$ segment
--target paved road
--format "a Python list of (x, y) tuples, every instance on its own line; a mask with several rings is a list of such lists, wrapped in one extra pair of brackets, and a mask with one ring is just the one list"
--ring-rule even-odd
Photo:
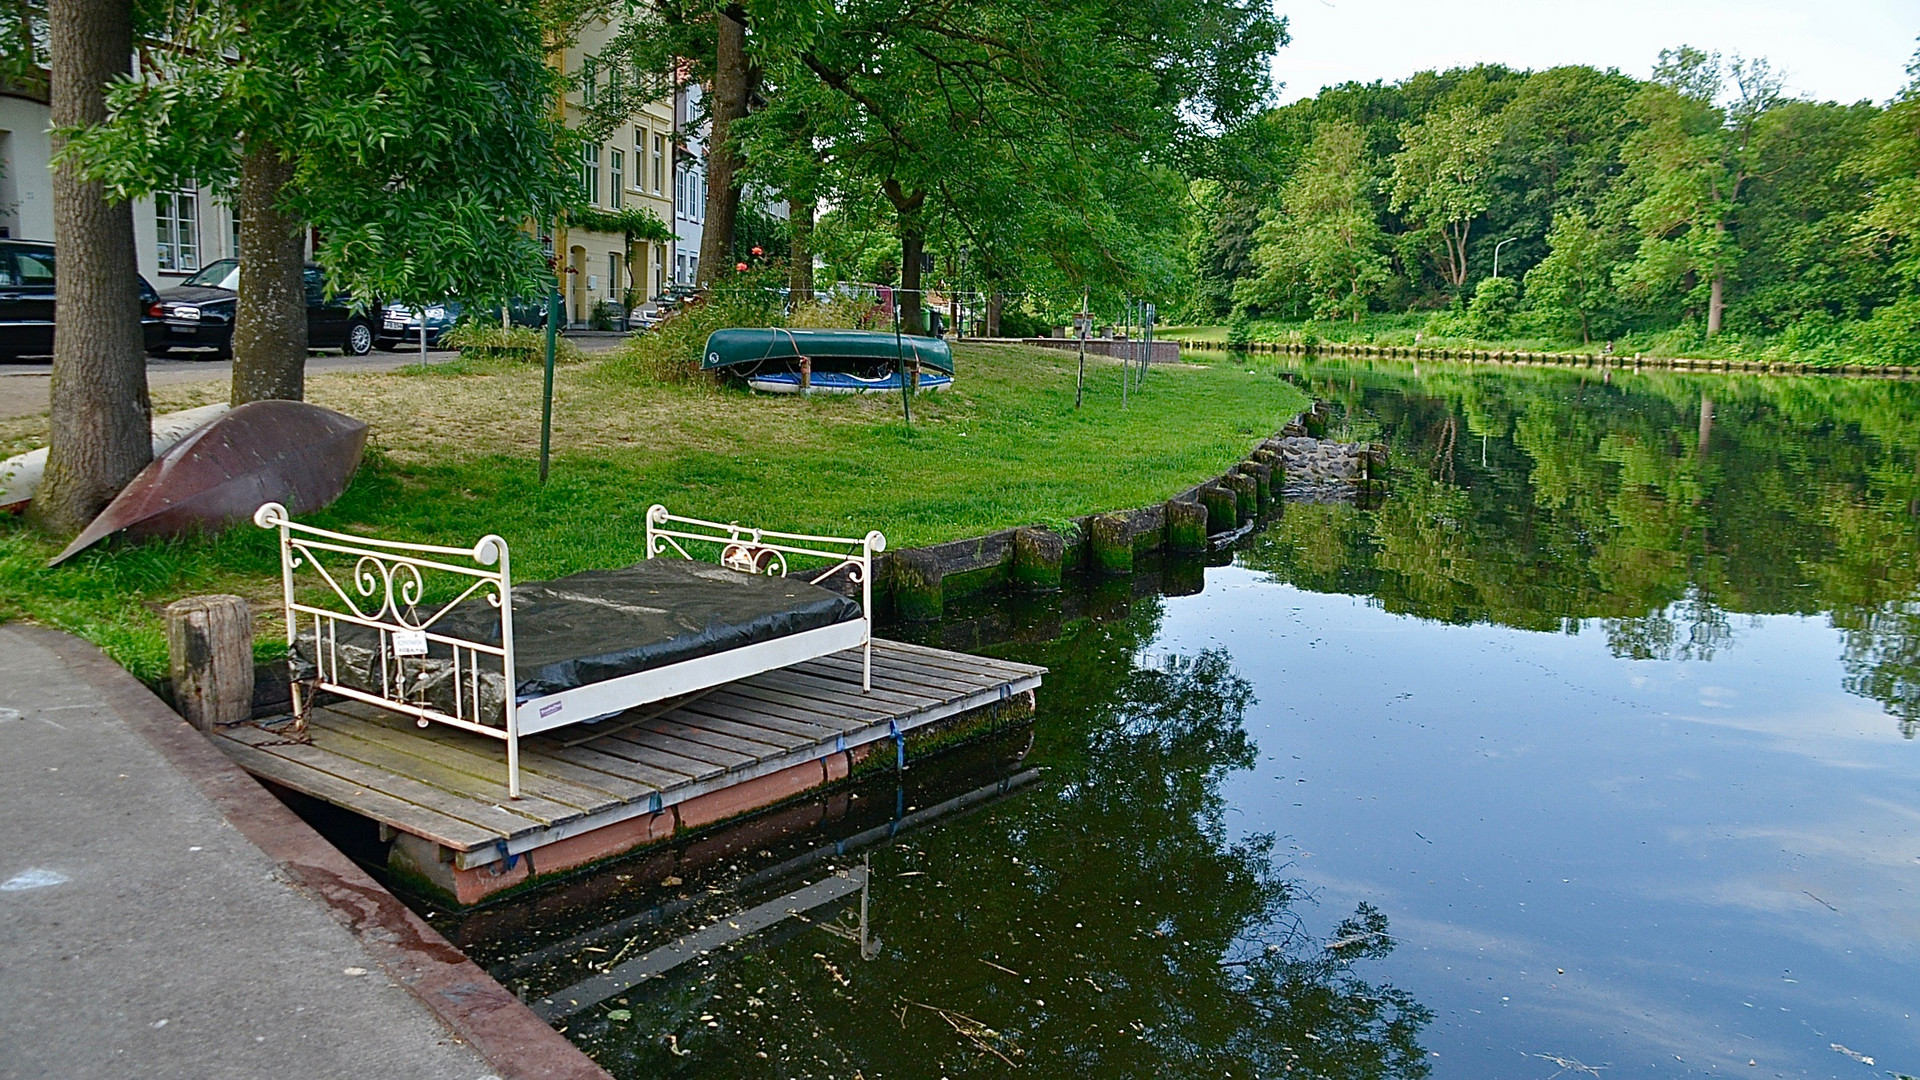
[[(48, 409), (48, 362), (44, 360), (0, 363), (0, 420), (43, 413)], [(219, 380), (231, 379), (231, 362), (190, 359), (150, 359), (147, 368), (150, 387)], [(310, 355), (306, 369), (309, 375), (347, 371), (381, 372), (420, 362), (418, 349), (400, 352), (375, 351), (361, 358), (331, 353)], [(605, 333), (569, 334), (569, 339), (585, 353), (608, 351), (624, 340), (624, 335)], [(437, 363), (456, 358), (457, 351), (428, 351), (427, 363)]]
[(53, 635), (0, 626), (0, 960), (0, 1078), (241, 1080), (399, 1077), (456, 1080), (494, 1077), (495, 1069), (445, 1028), (413, 993), (393, 981), (356, 935), (305, 892), (123, 716), (114, 702), (42, 642)]

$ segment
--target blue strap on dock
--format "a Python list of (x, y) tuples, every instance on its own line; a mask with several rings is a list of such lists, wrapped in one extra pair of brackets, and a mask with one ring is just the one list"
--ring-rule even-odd
[(904, 771), (906, 766), (904, 735), (899, 729), (897, 721), (889, 720), (889, 726), (890, 734), (896, 745), (896, 763), (898, 771)]
[(649, 808), (651, 813), (659, 814), (662, 810), (662, 795), (657, 791), (650, 793), (649, 800)]
[(504, 872), (511, 872), (517, 865), (519, 854), (509, 852), (506, 840), (498, 838), (495, 842), (495, 848), (504, 865)]

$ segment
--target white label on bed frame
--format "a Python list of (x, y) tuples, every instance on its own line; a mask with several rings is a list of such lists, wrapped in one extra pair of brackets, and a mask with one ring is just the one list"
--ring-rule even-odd
[(412, 630), (396, 630), (391, 633), (396, 657), (419, 657), (428, 655), (428, 641), (424, 631)]

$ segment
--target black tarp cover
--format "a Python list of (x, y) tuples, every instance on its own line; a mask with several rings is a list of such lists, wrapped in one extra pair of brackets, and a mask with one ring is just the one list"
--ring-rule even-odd
[[(590, 570), (551, 581), (523, 583), (512, 588), (517, 702), (861, 618), (862, 610), (856, 601), (800, 579), (749, 574), (708, 563), (661, 557), (616, 570)], [(340, 661), (340, 683), (381, 694), (376, 630), (339, 621), (331, 647)], [(404, 699), (454, 713), (451, 647), (434, 641), (427, 657), (407, 659)], [(501, 642), (500, 611), (477, 595), (456, 606), (430, 628), (435, 633), (495, 646)], [(297, 639), (292, 658), (294, 679), (315, 677), (313, 630), (309, 627)], [(482, 713), (490, 724), (500, 723), (501, 689), (499, 675), (485, 676), (483, 658)]]

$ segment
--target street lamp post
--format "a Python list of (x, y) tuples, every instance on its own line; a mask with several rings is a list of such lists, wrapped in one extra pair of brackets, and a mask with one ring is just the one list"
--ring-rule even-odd
[(1499, 259), (1500, 249), (1509, 243), (1511, 243), (1518, 239), (1517, 237), (1511, 237), (1497, 243), (1494, 254), (1493, 267), (1493, 277), (1499, 277)]

